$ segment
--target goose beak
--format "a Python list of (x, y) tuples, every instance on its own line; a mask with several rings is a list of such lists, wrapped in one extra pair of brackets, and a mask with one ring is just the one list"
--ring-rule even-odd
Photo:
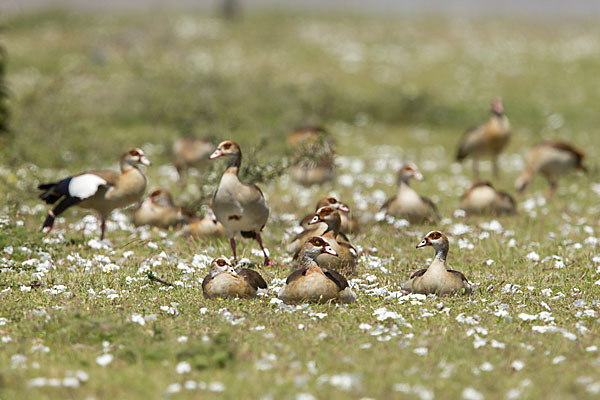
[(416, 181), (423, 181), (424, 179), (423, 175), (418, 171), (416, 172), (415, 172), (413, 176)]
[(350, 212), (350, 210), (348, 206), (342, 203), (341, 202), (338, 206), (338, 210), (343, 212), (346, 213)]
[(336, 251), (332, 248), (329, 246), (327, 246), (323, 248), (324, 252), (324, 253), (329, 254), (333, 256), (337, 256), (338, 255)]
[(424, 239), (415, 247), (418, 248), (426, 247), (429, 243), (427, 240), (428, 239)]
[(150, 160), (145, 156), (142, 156), (139, 160), (140, 163), (147, 166), (150, 166), (151, 164)]
[(211, 159), (215, 159), (220, 157), (224, 155), (223, 154), (221, 150), (217, 149), (211, 154), (209, 158)]

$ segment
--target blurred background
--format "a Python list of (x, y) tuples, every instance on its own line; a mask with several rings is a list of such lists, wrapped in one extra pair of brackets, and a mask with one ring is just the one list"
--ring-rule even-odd
[[(488, 119), (491, 99), (500, 95), (512, 125), (513, 138), (500, 160), (504, 174), (498, 186), (512, 190), (515, 175), (523, 168), (524, 150), (542, 138), (565, 138), (594, 157), (596, 150), (587, 143), (596, 143), (600, 86), (597, 75), (600, 65), (600, 3), (592, 0), (476, 1), (375, 1), (341, 0), (323, 1), (247, 0), (204, 1), (110, 0), (6, 0), (1, 3), (4, 81), (2, 159), (7, 168), (7, 182), (26, 188), (12, 172), (13, 167), (29, 166), (20, 174), (34, 173), (37, 180), (92, 167), (115, 167), (120, 153), (131, 146), (141, 146), (157, 165), (148, 171), (152, 182), (168, 187), (177, 179), (170, 152), (175, 139), (189, 134), (215, 141), (229, 138), (240, 142), (245, 155), (244, 173), (248, 180), (268, 182), (284, 174), (294, 161), (285, 137), (298, 126), (322, 125), (333, 137), (339, 179), (322, 190), (357, 190), (352, 175), (358, 171), (378, 171), (362, 179), (369, 190), (380, 187), (387, 192), (402, 161), (416, 161), (431, 178), (425, 185), (426, 191), (457, 196), (470, 184), (470, 165), (453, 163), (456, 147), (465, 130)], [(208, 196), (220, 174), (221, 165), (200, 173), (180, 193), (186, 201)], [(491, 168), (484, 162), (483, 174)]]

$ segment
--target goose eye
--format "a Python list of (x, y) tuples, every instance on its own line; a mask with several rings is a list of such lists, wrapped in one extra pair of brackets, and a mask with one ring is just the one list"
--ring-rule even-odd
[(328, 199), (329, 203), (334, 204), (338, 201), (334, 198), (330, 198)]
[(230, 143), (226, 143), (228, 144), (225, 144), (224, 143), (223, 148), (227, 150), (230, 149), (231, 145)]
[(435, 233), (432, 233), (429, 237), (434, 240), (436, 240), (440, 238), (441, 236), (442, 235), (438, 232), (433, 232)]
[(317, 246), (322, 246), (323, 244), (321, 240), (318, 239), (314, 241), (314, 244)]
[(221, 259), (217, 261), (217, 264), (222, 267), (223, 266), (226, 264), (224, 260)]

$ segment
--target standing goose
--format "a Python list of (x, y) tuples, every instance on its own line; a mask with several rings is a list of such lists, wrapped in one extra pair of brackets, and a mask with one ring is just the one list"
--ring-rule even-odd
[(460, 201), (460, 208), (470, 215), (477, 214), (490, 214), (494, 215), (509, 214), (514, 214), (516, 211), (516, 203), (512, 196), (508, 193), (496, 190), (490, 182), (485, 181), (475, 183), (465, 192)]
[(264, 248), (260, 232), (264, 228), (270, 212), (262, 192), (257, 185), (241, 183), (238, 174), (242, 158), (242, 154), (239, 145), (232, 141), (224, 141), (218, 145), (217, 149), (211, 154), (210, 159), (214, 159), (224, 156), (231, 158), (216, 190), (213, 197), (212, 206), (216, 218), (225, 228), (233, 253), (234, 263), (237, 263), (235, 240), (236, 235), (240, 234), (247, 238), (254, 238), (259, 244), (265, 258), (265, 265), (274, 265)]
[[(319, 200), (315, 208), (316, 213), (321, 207), (330, 207), (340, 212), (341, 222), (340, 230), (343, 232), (355, 232), (358, 227), (358, 221), (353, 217), (349, 207), (334, 197), (324, 197)], [(300, 222), (299, 225), (306, 229), (309, 227), (309, 222), (313, 219), (314, 213), (306, 215)]]
[(112, 211), (117, 208), (121, 208), (138, 201), (145, 191), (146, 185), (146, 179), (138, 164), (151, 165), (141, 149), (135, 148), (123, 154), (120, 162), (121, 174), (111, 171), (89, 171), (63, 179), (57, 182), (38, 185), (38, 189), (44, 191), (38, 196), (48, 204), (53, 204), (61, 200), (53, 209), (48, 212), (48, 216), (43, 224), (42, 231), (46, 233), (51, 231), (56, 217), (70, 207), (74, 205), (84, 208), (96, 210), (100, 214), (101, 220), (101, 241), (104, 237), (106, 220)]
[(171, 193), (165, 189), (158, 189), (150, 193), (149, 197), (144, 200), (134, 212), (134, 224), (137, 226), (148, 225), (163, 228), (167, 228), (182, 223), (186, 218), (183, 209), (174, 205)]
[(491, 116), (487, 122), (469, 130), (465, 133), (459, 145), (456, 158), (457, 161), (461, 161), (468, 157), (473, 157), (473, 174), (476, 179), (479, 175), (479, 167), (478, 163), (481, 156), (491, 156), (493, 164), (493, 173), (496, 178), (498, 175), (498, 157), (508, 143), (510, 136), (510, 123), (504, 112), (503, 104), (500, 98), (495, 98), (492, 103)]
[(340, 274), (335, 271), (320, 267), (316, 258), (321, 254), (329, 254), (336, 257), (336, 252), (327, 243), (322, 237), (315, 236), (308, 240), (303, 246), (299, 255), (299, 268), (289, 275), (286, 281), (286, 284), (281, 290), (278, 297), (288, 304), (294, 304), (304, 302), (310, 302), (325, 303), (329, 301), (338, 301), (344, 303), (352, 303), (356, 301), (356, 296), (350, 288), (346, 279)]
[(556, 189), (558, 176), (571, 170), (581, 170), (587, 173), (587, 169), (582, 163), (584, 157), (584, 153), (567, 143), (558, 141), (543, 141), (532, 148), (529, 152), (527, 156), (525, 169), (515, 182), (515, 187), (518, 192), (522, 192), (537, 173), (544, 175), (548, 181), (550, 186), (545, 197), (550, 197)]
[(434, 247), (435, 251), (434, 259), (427, 269), (422, 269), (414, 273), (408, 281), (401, 283), (401, 289), (414, 293), (427, 294), (436, 294), (440, 296), (461, 291), (465, 294), (471, 293), (472, 289), (464, 275), (458, 271), (447, 269), (446, 260), (449, 249), (449, 243), (447, 237), (442, 233), (438, 231), (433, 231), (428, 233), (416, 248), (420, 248), (428, 246)]
[(400, 170), (398, 174), (398, 190), (396, 195), (384, 203), (381, 209), (386, 211), (387, 214), (396, 217), (401, 217), (407, 219), (411, 224), (415, 224), (427, 222), (434, 222), (440, 218), (435, 204), (429, 199), (420, 195), (410, 187), (409, 183), (411, 178), (419, 181), (423, 180), (423, 176), (414, 163), (406, 163)]
[(267, 289), (267, 284), (259, 273), (250, 269), (240, 268), (234, 269), (225, 257), (218, 257), (212, 261), (209, 274), (204, 279), (202, 283), (203, 294), (205, 298), (256, 298), (258, 288)]

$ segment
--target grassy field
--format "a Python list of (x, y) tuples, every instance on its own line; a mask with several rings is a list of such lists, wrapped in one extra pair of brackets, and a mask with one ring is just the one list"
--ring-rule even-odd
[[(8, 53), (7, 82), (11, 92), (12, 133), (1, 137), (0, 189), (4, 197), (0, 221), (0, 399), (47, 398), (100, 399), (108, 398), (353, 399), (580, 399), (600, 397), (599, 307), (600, 263), (598, 112), (600, 105), (600, 27), (593, 23), (502, 19), (464, 19), (256, 14), (232, 23), (211, 16), (171, 11), (139, 14), (78, 14), (49, 11), (2, 17), (2, 40)], [(100, 243), (97, 219), (77, 209), (67, 211), (47, 238), (38, 231), (48, 209), (37, 200), (37, 184), (91, 168), (116, 168), (119, 155), (131, 146), (141, 146), (154, 164), (147, 169), (149, 188), (170, 187), (179, 203), (199, 208), (213, 191), (225, 164), (216, 160), (209, 171), (200, 171), (184, 189), (176, 184), (168, 150), (176, 136), (189, 133), (236, 140), (242, 145), (246, 179), (259, 181), (273, 211), (263, 236), (280, 268), (261, 268), (270, 290), (255, 301), (206, 301), (200, 285), (212, 257), (231, 254), (227, 240), (198, 241), (183, 238), (175, 232), (133, 228), (130, 209), (112, 214), (107, 240)], [(485, 119), (491, 98), (501, 95), (514, 129), (508, 151), (501, 157), (502, 175), (496, 186), (510, 192), (528, 147), (543, 138), (563, 138), (586, 150), (589, 174), (564, 177), (555, 196), (547, 202), (542, 196), (547, 184), (539, 177), (519, 201), (519, 216), (497, 218), (463, 218), (454, 214), (460, 194), (471, 184), (470, 164), (454, 164), (453, 154), (464, 129)], [(296, 219), (311, 211), (318, 197), (333, 193), (349, 204), (362, 222), (360, 232), (351, 238), (362, 254), (357, 274), (350, 282), (359, 296), (357, 305), (284, 306), (275, 299), (292, 258), (284, 252)], [(303, 189), (288, 179), (285, 135), (293, 126), (322, 123), (336, 138), (338, 179), (332, 186)], [(470, 298), (410, 296), (399, 293), (399, 283), (432, 258), (432, 249), (415, 249), (425, 232), (442, 229), (451, 239), (449, 262), (477, 285)], [(426, 178), (413, 187), (436, 202), (444, 219), (436, 226), (402, 226), (395, 221), (375, 222), (378, 207), (395, 191), (395, 172), (404, 161), (416, 161)], [(254, 264), (262, 261), (254, 242), (240, 242), (238, 252)], [(148, 272), (175, 284), (170, 287), (148, 280)], [(483, 176), (490, 176), (490, 164), (483, 163)]]

